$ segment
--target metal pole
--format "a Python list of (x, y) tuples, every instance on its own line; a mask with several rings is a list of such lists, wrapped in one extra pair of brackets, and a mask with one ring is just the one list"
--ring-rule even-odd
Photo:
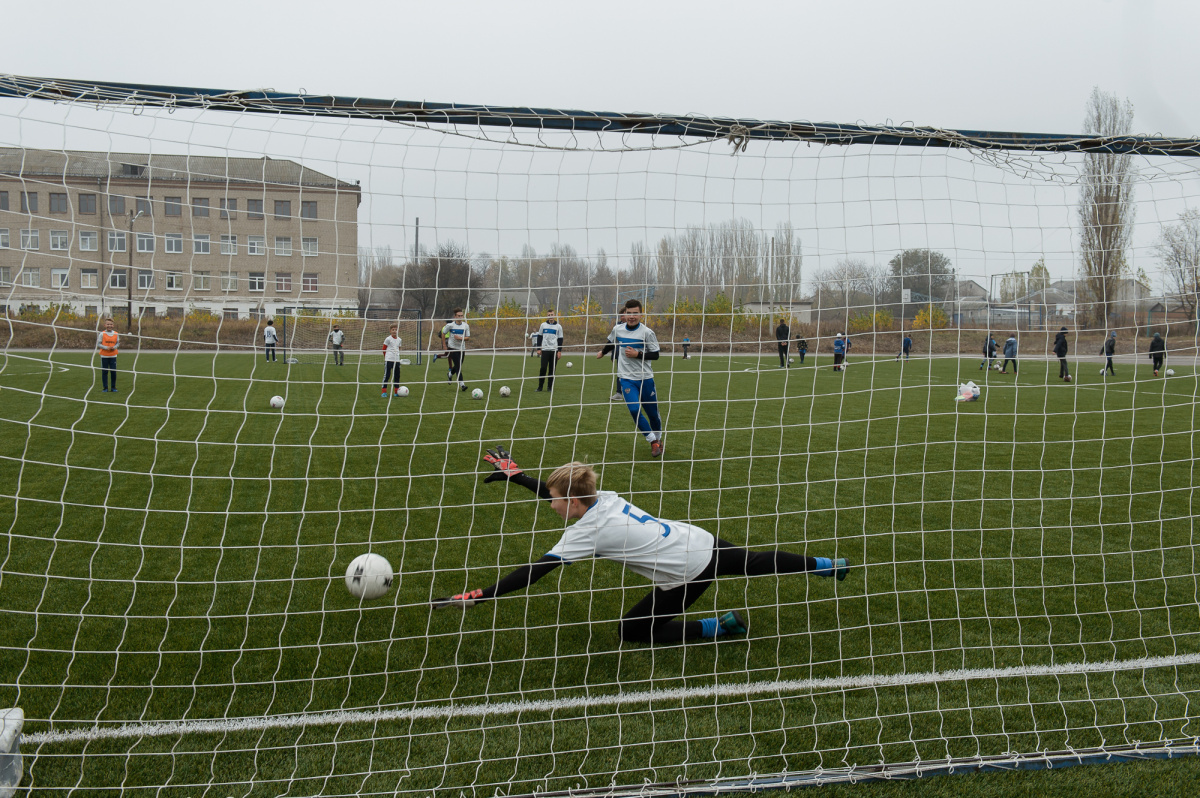
[(127, 241), (128, 269), (126, 277), (128, 302), (127, 311), (127, 332), (131, 332), (132, 322), (132, 292), (133, 270), (133, 255), (134, 237), (132, 234), (134, 220), (137, 218), (130, 210), (128, 223), (129, 233)]

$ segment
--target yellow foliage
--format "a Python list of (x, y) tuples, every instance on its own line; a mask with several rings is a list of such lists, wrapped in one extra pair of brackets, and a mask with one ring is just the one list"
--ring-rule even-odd
[(915, 317), (912, 325), (913, 329), (941, 329), (948, 326), (949, 320), (944, 311), (940, 307), (930, 304), (920, 309)]

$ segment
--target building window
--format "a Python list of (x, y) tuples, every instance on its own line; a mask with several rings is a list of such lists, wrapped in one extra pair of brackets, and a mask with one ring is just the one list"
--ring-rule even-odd
[(170, 217), (178, 217), (182, 215), (182, 197), (174, 196), (166, 196), (164, 199), (164, 215)]
[(315, 237), (305, 237), (301, 239), (302, 245), (302, 256), (307, 257), (315, 257), (318, 253), (318, 239)]
[(238, 204), (236, 198), (222, 198), (220, 201), (220, 210), (219, 219), (232, 219), (236, 218)]
[(283, 293), (290, 293), (292, 290), (292, 275), (289, 273), (276, 273), (276, 292)]
[(69, 231), (63, 230), (50, 230), (50, 249), (54, 251), (65, 251), (69, 249), (69, 244), (70, 236)]
[(136, 198), (136, 213), (144, 215), (148, 217), (152, 216), (152, 198), (147, 197), (145, 198)]
[(210, 236), (207, 234), (196, 234), (193, 238), (193, 250), (194, 254), (210, 254)]
[(39, 250), (39, 230), (33, 229), (24, 229), (20, 231), (20, 248), (23, 250)]
[(248, 199), (247, 204), (247, 219), (264, 219), (264, 201), (261, 199)]
[(50, 204), (50, 213), (65, 214), (69, 212), (69, 208), (68, 197), (66, 193), (56, 193), (52, 192), (49, 194)]
[(0, 285), (12, 285), (12, 272), (11, 267), (0, 267)]
[(248, 254), (254, 256), (266, 255), (266, 240), (265, 236), (248, 236), (247, 242)]
[(9, 191), (0, 191), (0, 210), (9, 210)]
[(21, 271), (19, 275), (18, 281), (21, 286), (28, 287), (41, 287), (41, 273), (39, 268), (24, 267)]
[(69, 289), (69, 268), (51, 268), (51, 288), (56, 289)]
[(80, 251), (98, 251), (98, 232), (94, 231), (80, 231), (79, 236), (79, 247)]
[(274, 200), (274, 217), (277, 219), (286, 219), (291, 217), (291, 202), (288, 200)]
[(224, 319), (233, 320), (238, 320), (238, 312), (237, 308), (223, 308), (222, 313)]
[(183, 245), (182, 234), (165, 234), (164, 249), (167, 254), (183, 254)]
[(113, 269), (109, 275), (109, 287), (115, 289), (125, 289), (127, 285), (126, 269)]
[(5, 228), (0, 228), (0, 249), (7, 249), (11, 247), (9, 229)]
[(265, 273), (261, 272), (250, 272), (248, 275), (248, 290), (252, 292), (261, 292), (265, 290)]
[(222, 255), (237, 255), (237, 236), (233, 235), (222, 235), (220, 239), (220, 251)]
[(167, 272), (165, 276), (165, 286), (167, 290), (183, 290), (183, 276), (182, 272)]
[(317, 273), (304, 273), (302, 276), (302, 292), (316, 292), (318, 289), (318, 277)]
[(125, 252), (127, 248), (127, 237), (125, 233), (114, 231), (108, 231), (108, 250), (111, 252)]
[(85, 305), (85, 315), (90, 317), (94, 317), (98, 315), (98, 310), (97, 306), (93, 305)]
[(155, 249), (154, 244), (154, 238), (153, 234), (141, 233), (136, 233), (136, 251), (140, 253), (153, 253)]
[(38, 213), (38, 196), (36, 192), (21, 192), (21, 213)]
[(142, 318), (148, 316), (153, 318), (156, 314), (156, 308), (153, 306), (139, 306), (137, 317)]
[(200, 198), (192, 197), (192, 209), (194, 217), (209, 217), (210, 213), (210, 198)]
[(154, 274), (152, 270), (144, 269), (137, 270), (137, 288), (140, 290), (149, 290), (154, 288)]
[(81, 288), (94, 289), (98, 288), (98, 269), (82, 269), (80, 284)]
[(186, 312), (184, 307), (179, 306), (168, 306), (166, 312), (166, 316), (170, 318), (180, 318), (184, 316)]
[(109, 195), (109, 212), (111, 216), (123, 216), (125, 213), (125, 196)]
[(193, 289), (199, 291), (207, 291), (211, 289), (210, 282), (210, 273), (207, 271), (198, 271), (193, 273)]
[(317, 201), (301, 201), (301, 218), (314, 220), (318, 218)]
[(82, 215), (95, 215), (97, 211), (97, 194), (78, 194), (78, 201), (79, 213)]
[(274, 250), (276, 256), (289, 257), (292, 255), (292, 241), (291, 237), (276, 237)]
[(237, 272), (221, 272), (221, 290), (226, 291), (236, 291), (237, 287)]

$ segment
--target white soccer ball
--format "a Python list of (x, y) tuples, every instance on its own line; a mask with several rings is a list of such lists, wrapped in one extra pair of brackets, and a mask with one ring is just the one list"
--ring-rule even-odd
[(397, 390), (396, 395), (403, 397), (407, 397), (409, 394), (409, 388), (406, 386), (400, 386)]
[(795, 362), (793, 358), (788, 358), (788, 362), (789, 364), (793, 364)]
[(1108, 368), (1102, 368), (1100, 372), (1101, 375), (1103, 375), (1106, 373), (1107, 369)]
[(357, 598), (370, 600), (383, 596), (392, 585), (394, 574), (389, 562), (383, 556), (373, 553), (367, 553), (358, 556), (350, 563), (346, 571), (345, 580), (348, 591)]
[(511, 393), (511, 389), (507, 386), (502, 386), (499, 390), (500, 396), (505, 397), (509, 397)]
[(278, 395), (274, 395), (270, 400), (270, 406), (275, 409), (282, 409), (284, 405), (284, 398)]
[(1175, 373), (1173, 369), (1167, 369), (1166, 372), (1166, 376), (1170, 377), (1175, 376)]
[(1002, 369), (1001, 368), (1000, 364), (996, 363), (991, 367), (996, 371), (1000, 371)]
[(477, 388), (472, 391), (472, 398), (477, 400), (482, 399), (484, 395), (482, 389)]
[(569, 368), (573, 368), (573, 362), (569, 361), (566, 363), (566, 367)]

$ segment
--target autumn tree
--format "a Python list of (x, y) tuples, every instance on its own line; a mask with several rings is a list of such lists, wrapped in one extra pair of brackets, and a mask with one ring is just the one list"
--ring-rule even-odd
[(1176, 223), (1163, 226), (1155, 246), (1155, 252), (1162, 265), (1169, 292), (1180, 304), (1189, 320), (1195, 320), (1200, 292), (1200, 209), (1189, 208), (1180, 213)]

